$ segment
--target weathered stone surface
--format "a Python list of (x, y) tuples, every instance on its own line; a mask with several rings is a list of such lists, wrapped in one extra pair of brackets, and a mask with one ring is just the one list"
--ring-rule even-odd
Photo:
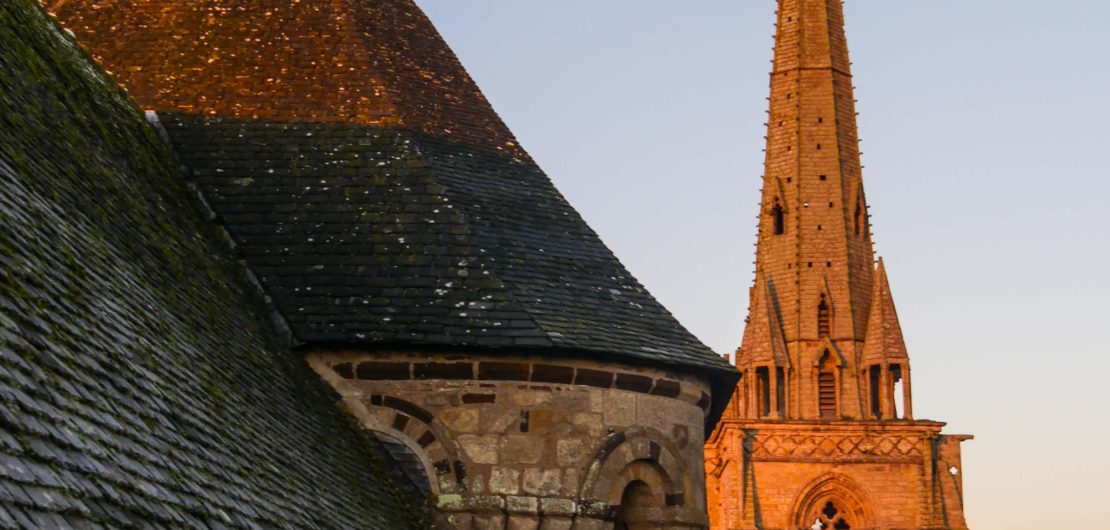
[(500, 449), (499, 446), (499, 436), (490, 434), (492, 435), (462, 435), (457, 438), (459, 444), (472, 462), (479, 464), (497, 464), (499, 460)]
[(572, 499), (558, 498), (543, 498), (540, 503), (540, 509), (543, 514), (548, 515), (557, 515), (570, 516), (576, 513), (576, 504)]
[(591, 518), (579, 517), (574, 520), (573, 530), (610, 530), (613, 526), (612, 522)]
[(472, 530), (504, 530), (506, 523), (506, 517), (503, 515), (477, 515), (473, 518), (472, 525)]
[(538, 464), (544, 459), (545, 451), (548, 441), (531, 436), (525, 435), (508, 435), (503, 438), (503, 442), (500, 450), (502, 458), (505, 463), (522, 464)]
[[(439, 417), (452, 432), (463, 433), (472, 433), (477, 432), (479, 424), (479, 410), (472, 408), (467, 408), (459, 407), (445, 410), (439, 414)], [(433, 401), (429, 401), (430, 405), (435, 403)]]
[(570, 467), (563, 470), (562, 488), (560, 494), (563, 496), (571, 498), (578, 498), (580, 494), (582, 476), (583, 472), (574, 467)]
[(589, 451), (587, 446), (589, 439), (581, 436), (561, 439), (557, 441), (557, 463), (560, 467), (569, 468), (589, 458)]
[(517, 494), (520, 490), (520, 472), (513, 468), (501, 466), (494, 466), (491, 471), (489, 491), (494, 494), (513, 495)]
[[(587, 433), (592, 437), (597, 437), (604, 431), (605, 427), (602, 414), (592, 413), (588, 413), (578, 412), (573, 415), (572, 423), (579, 429)], [(603, 393), (598, 391), (596, 392), (599, 396)]]
[(636, 403), (637, 397), (634, 393), (614, 393), (606, 397), (606, 402), (604, 410), (604, 423), (609, 426), (626, 427), (635, 424), (636, 420)]
[(568, 518), (552, 517), (544, 516), (541, 521), (540, 530), (571, 530), (573, 523), (572, 519)]
[(466, 506), (466, 500), (461, 494), (442, 494), (437, 497), (437, 508), (449, 512), (462, 511)]
[(530, 468), (524, 471), (522, 479), (522, 491), (543, 497), (558, 495), (561, 483), (561, 470), (557, 469), (537, 468)]
[(506, 510), (511, 514), (537, 514), (539, 510), (539, 501), (536, 497), (526, 496), (506, 496)]
[[(612, 364), (573, 360), (568, 371), (572, 376), (580, 365), (596, 373), (634, 373), (646, 379), (671, 381), (675, 387), (691, 386), (691, 390), (665, 397), (630, 391), (575, 384), (524, 384), (515, 381), (485, 380), (347, 380), (331, 367), (372, 362), (392, 366), (405, 362), (427, 365), (470, 362), (476, 366), (487, 359), (476, 355), (465, 361), (443, 354), (376, 354), (333, 352), (309, 356), (312, 365), (347, 398), (358, 400), (366, 412), (353, 411), (371, 418), (393, 418), (398, 406), (413, 418), (402, 432), (389, 432), (411, 440), (433, 430), (437, 439), (425, 449), (435, 471), (440, 494), (461, 494), (463, 508), (474, 514), (513, 511), (548, 510), (557, 515), (573, 516), (579, 501), (602, 499), (601, 516), (611, 504), (619, 504), (623, 485), (613, 483), (617, 478), (662, 483), (654, 468), (627, 470), (636, 460), (655, 459), (673, 485), (669, 491), (659, 491), (657, 498), (688, 506), (696, 514), (704, 502), (702, 456), (699, 443), (706, 412), (689, 396), (700, 396), (708, 387), (696, 378)], [(638, 397), (649, 399), (667, 413), (639, 416), (631, 426), (605, 424), (607, 407), (615, 406), (626, 412)], [(561, 373), (555, 359), (522, 357), (520, 364), (544, 365), (541, 376), (554, 378)], [(445, 407), (438, 398), (444, 395), (487, 397), (482, 399), (453, 400)], [(530, 394), (559, 396), (538, 406), (520, 406), (544, 401), (527, 398)], [(473, 415), (464, 411), (477, 412), (477, 432), (471, 432)], [(589, 470), (596, 468), (598, 475), (587, 481)], [(501, 373), (487, 368), (486, 375), (492, 377)], [(477, 367), (457, 372), (481, 373)], [(514, 401), (503, 396), (526, 396)], [(592, 413), (594, 402), (602, 408)]]
[(508, 530), (538, 530), (539, 526), (539, 521), (538, 517), (533, 515), (527, 516), (521, 516), (515, 515), (509, 517)]

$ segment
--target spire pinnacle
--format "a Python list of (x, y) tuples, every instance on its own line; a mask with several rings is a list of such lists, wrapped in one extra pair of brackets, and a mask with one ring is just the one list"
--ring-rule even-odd
[(873, 290), (873, 297), (871, 305), (871, 313), (868, 320), (866, 337), (863, 352), (863, 358), (864, 364), (870, 364), (879, 363), (893, 359), (908, 359), (908, 355), (883, 262), (881, 257), (878, 262)]

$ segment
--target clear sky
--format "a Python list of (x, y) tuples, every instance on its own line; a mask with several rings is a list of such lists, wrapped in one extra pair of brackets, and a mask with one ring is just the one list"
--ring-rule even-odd
[[(912, 360), (916, 416), (950, 422), (948, 431), (978, 436), (963, 446), (969, 525), (975, 530), (1110, 528), (1110, 336), (1110, 221), (1110, 2), (1103, 0), (847, 0), (846, 13), (860, 116), (864, 171), (878, 253), (885, 258)], [(560, 189), (629, 268), (692, 332), (720, 353), (738, 346), (752, 270), (775, 5), (774, 0), (419, 0), (502, 116)]]

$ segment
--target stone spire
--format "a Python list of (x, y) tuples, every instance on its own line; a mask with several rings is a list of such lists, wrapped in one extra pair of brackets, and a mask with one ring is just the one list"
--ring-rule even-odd
[[(758, 377), (756, 365), (766, 362), (760, 353), (775, 349), (769, 344), (757, 344), (767, 331), (748, 332), (738, 353), (739, 369), (752, 371), (750, 412), (757, 417), (771, 415), (794, 419), (826, 417), (862, 417), (867, 407), (861, 360), (872, 305), (875, 267), (861, 170), (853, 92), (841, 0), (779, 0), (774, 66), (771, 74), (766, 159), (759, 225), (757, 268), (749, 326), (764, 325), (763, 307), (774, 307), (792, 369), (776, 377), (775, 369)], [(759, 407), (766, 393), (776, 393), (784, 399), (765, 410)], [(763, 389), (760, 377), (774, 389)], [(785, 391), (773, 382), (781, 378)], [(835, 412), (828, 411), (835, 395)], [(766, 292), (769, 300), (758, 300)]]
[(896, 361), (908, 359), (908, 355), (899, 321), (882, 259), (880, 259), (875, 277), (871, 307), (871, 313), (868, 319), (867, 332), (863, 350), (863, 359), (866, 364), (879, 363), (886, 361)]

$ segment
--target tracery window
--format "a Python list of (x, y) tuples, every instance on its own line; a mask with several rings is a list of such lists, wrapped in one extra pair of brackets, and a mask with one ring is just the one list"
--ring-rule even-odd
[(821, 511), (814, 523), (809, 530), (851, 530), (851, 526), (840, 511), (835, 505), (833, 501), (829, 501)]

